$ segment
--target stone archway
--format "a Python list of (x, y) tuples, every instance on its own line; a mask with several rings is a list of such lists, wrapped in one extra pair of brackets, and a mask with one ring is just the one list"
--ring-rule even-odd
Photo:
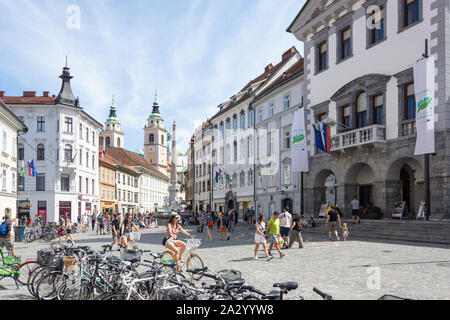
[[(323, 169), (316, 174), (314, 181), (314, 186), (312, 195), (313, 201), (312, 207), (313, 211), (313, 215), (317, 217), (320, 211), (321, 205), (329, 201), (334, 203), (337, 199), (337, 191), (336, 187), (337, 183), (337, 179), (335, 174), (332, 170), (328, 169)], [(331, 200), (328, 198), (332, 197)]]
[(376, 188), (374, 171), (370, 165), (364, 162), (360, 162), (353, 165), (347, 172), (345, 178), (345, 182), (344, 211), (346, 217), (351, 217), (352, 211), (350, 204), (354, 196), (357, 197), (363, 210), (375, 206), (379, 206), (378, 200), (375, 196), (377, 192)]
[(408, 213), (404, 214), (404, 218), (415, 219), (416, 213), (421, 201), (424, 201), (424, 172), (422, 164), (414, 158), (410, 157), (405, 157), (395, 161), (390, 165), (386, 175), (386, 209), (388, 213), (387, 217), (391, 217), (392, 208), (394, 203), (398, 201), (405, 201), (408, 209)]

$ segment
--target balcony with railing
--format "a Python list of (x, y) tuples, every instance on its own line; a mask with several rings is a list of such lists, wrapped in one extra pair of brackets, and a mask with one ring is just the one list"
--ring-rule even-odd
[(416, 135), (416, 120), (414, 119), (410, 120), (406, 120), (401, 123), (401, 136), (406, 137), (412, 136)]
[(331, 151), (342, 151), (349, 148), (355, 148), (364, 146), (373, 145), (376, 147), (386, 142), (386, 127), (381, 125), (373, 125), (371, 126), (344, 132), (331, 137)]

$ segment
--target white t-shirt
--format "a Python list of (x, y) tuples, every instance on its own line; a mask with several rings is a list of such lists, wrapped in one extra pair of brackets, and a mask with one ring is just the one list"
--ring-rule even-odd
[(283, 212), (280, 216), (280, 227), (288, 227), (290, 228), (292, 220), (292, 215), (288, 212)]
[(88, 222), (88, 217), (87, 216), (83, 216), (83, 222), (86, 223)]
[(360, 208), (360, 201), (358, 200), (353, 200), (351, 203), (353, 211), (354, 210), (359, 210)]

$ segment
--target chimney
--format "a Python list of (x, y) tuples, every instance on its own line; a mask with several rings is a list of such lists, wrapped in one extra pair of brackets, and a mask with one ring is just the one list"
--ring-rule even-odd
[(44, 91), (43, 93), (43, 97), (49, 97), (49, 91)]
[(271, 62), (267, 67), (266, 65), (265, 71), (266, 73), (273, 69), (273, 66)]
[(23, 91), (23, 97), (36, 97), (36, 91)]
[(297, 51), (295, 47), (291, 47), (291, 48), (284, 53), (283, 52), (282, 59), (283, 61), (288, 58), (292, 55), (296, 53)]
[(4, 91), (0, 91), (0, 97), (6, 97), (6, 92)]

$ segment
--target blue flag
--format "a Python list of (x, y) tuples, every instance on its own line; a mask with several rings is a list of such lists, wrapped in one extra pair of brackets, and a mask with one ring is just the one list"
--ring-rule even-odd
[(315, 137), (315, 144), (318, 149), (323, 151), (326, 152), (328, 151), (325, 148), (325, 144), (324, 146), (322, 131), (320, 127), (320, 124), (316, 125), (316, 124), (311, 125), (313, 126)]
[(216, 183), (218, 183), (220, 174), (218, 174), (220, 173), (216, 171)]
[(34, 165), (34, 160), (31, 160), (30, 166), (31, 172), (33, 177), (36, 177), (37, 175), (36, 169)]

